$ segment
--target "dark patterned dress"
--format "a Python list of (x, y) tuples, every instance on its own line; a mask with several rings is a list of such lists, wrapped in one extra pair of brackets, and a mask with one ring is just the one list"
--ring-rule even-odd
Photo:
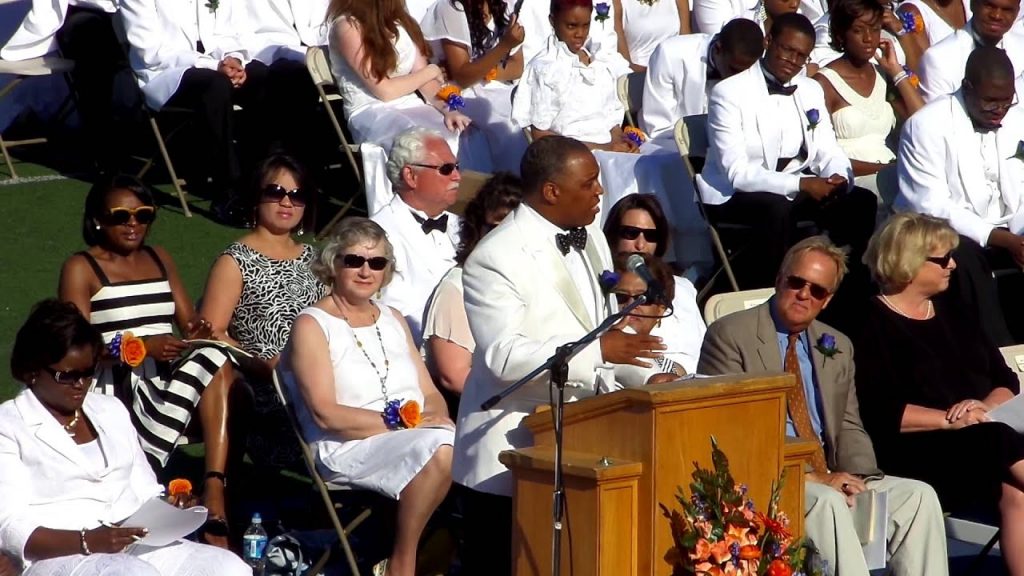
[[(307, 244), (298, 258), (285, 260), (274, 260), (241, 243), (237, 242), (230, 245), (223, 253), (231, 257), (241, 269), (243, 285), (239, 301), (235, 308), (228, 330), (229, 335), (246, 351), (262, 359), (270, 359), (280, 354), (288, 340), (293, 322), (300, 311), (310, 306), (328, 294), (330, 290), (313, 275), (310, 266), (316, 256), (316, 250)], [(301, 455), (286, 415), (270, 382), (249, 381), (254, 392), (256, 416), (248, 440), (248, 453), (256, 464), (290, 468), (300, 462)]]

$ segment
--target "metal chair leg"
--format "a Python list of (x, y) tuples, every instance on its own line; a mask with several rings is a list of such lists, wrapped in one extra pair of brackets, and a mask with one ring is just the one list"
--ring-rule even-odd
[(155, 117), (150, 116), (149, 121), (160, 151), (162, 157), (178, 197), (185, 216), (191, 218), (192, 214), (188, 205), (186, 197), (173, 165), (157, 122)]
[(350, 209), (357, 197), (354, 194), (349, 200), (335, 215), (321, 231), (316, 236), (316, 240), (321, 240), (334, 226)]

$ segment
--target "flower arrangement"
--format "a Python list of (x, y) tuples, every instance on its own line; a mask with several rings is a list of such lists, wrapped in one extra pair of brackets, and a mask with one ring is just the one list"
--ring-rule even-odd
[(133, 335), (129, 330), (125, 332), (117, 333), (108, 345), (108, 351), (111, 357), (118, 359), (122, 362), (132, 367), (136, 367), (142, 364), (147, 354), (146, 348), (142, 339)]
[(620, 281), (620, 274), (610, 270), (604, 270), (599, 276), (599, 284), (605, 293), (610, 293)]
[(604, 28), (604, 22), (609, 19), (610, 15), (610, 5), (605, 2), (601, 2), (594, 5), (594, 7), (596, 14), (594, 18), (596, 21), (601, 23)]
[(837, 348), (835, 338), (832, 334), (824, 333), (819, 338), (814, 347), (824, 356), (826, 360), (831, 358), (843, 352)]
[(625, 138), (639, 147), (646, 141), (647, 137), (640, 129), (632, 126), (628, 126), (622, 131)]
[(897, 13), (902, 25), (902, 31), (901, 35), (909, 33), (921, 33), (924, 29), (924, 24), (922, 19), (919, 15), (908, 12)]
[(688, 499), (680, 486), (676, 498), (682, 508), (682, 513), (659, 503), (663, 513), (670, 523), (674, 546), (668, 557), (673, 566), (673, 576), (822, 576), (827, 570), (812, 553), (813, 549), (803, 541), (794, 539), (788, 528), (788, 517), (778, 509), (782, 482), (773, 482), (767, 513), (756, 512), (753, 502), (748, 498), (746, 486), (735, 482), (729, 470), (728, 459), (711, 437), (713, 470), (703, 469), (696, 462), (690, 486), (691, 495)]
[(484, 78), (485, 83), (491, 82), (497, 79), (498, 71), (497, 66), (489, 70), (486, 74)]
[(417, 400), (411, 400), (404, 402), (398, 399), (394, 399), (386, 401), (382, 416), (388, 429), (395, 430), (401, 429), (414, 428), (418, 426), (422, 419), (421, 409)]
[(808, 121), (807, 129), (812, 131), (819, 125), (820, 121), (820, 114), (817, 108), (813, 108), (806, 111), (805, 114)]
[(456, 111), (465, 108), (465, 102), (461, 94), (461, 90), (457, 86), (450, 84), (444, 84), (436, 94), (435, 97), (443, 102), (447, 105), (448, 111)]

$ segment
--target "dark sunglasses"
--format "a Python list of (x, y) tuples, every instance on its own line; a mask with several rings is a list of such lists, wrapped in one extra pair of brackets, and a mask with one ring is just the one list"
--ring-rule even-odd
[(80, 382), (86, 385), (90, 383), (95, 373), (95, 365), (87, 370), (75, 371), (59, 371), (45, 366), (44, 369), (52, 378), (56, 383), (64, 385), (71, 385)]
[(362, 268), (364, 264), (367, 264), (371, 270), (378, 271), (384, 270), (390, 262), (388, 258), (382, 256), (367, 258), (363, 256), (352, 254), (346, 254), (341, 257), (343, 266), (346, 268), (357, 269)]
[(141, 225), (147, 225), (153, 222), (156, 217), (156, 208), (153, 206), (140, 206), (133, 209), (122, 207), (117, 207), (110, 209), (103, 219), (109, 225), (126, 225), (130, 223), (133, 216), (136, 222)]
[(417, 163), (411, 163), (408, 165), (419, 167), (436, 169), (442, 176), (448, 176), (460, 169), (459, 163), (446, 163), (438, 165), (423, 164)]
[(308, 199), (308, 193), (302, 188), (296, 188), (291, 190), (287, 190), (281, 186), (276, 184), (269, 184), (263, 190), (261, 194), (261, 203), (279, 203), (283, 201), (285, 197), (289, 197), (293, 206), (298, 207), (304, 207)]
[(932, 257), (930, 256), (925, 258), (926, 261), (933, 263), (944, 269), (948, 267), (950, 262), (953, 258), (953, 254), (951, 251), (940, 257)]
[(621, 306), (623, 306), (633, 301), (638, 295), (629, 294), (625, 293), (615, 292), (614, 295), (618, 304)]
[(641, 228), (633, 226), (624, 225), (620, 225), (618, 231), (618, 235), (621, 239), (630, 240), (635, 240), (642, 234), (645, 240), (650, 243), (658, 243), (658, 231), (654, 228)]
[(820, 285), (807, 280), (799, 276), (791, 275), (785, 279), (787, 288), (796, 291), (801, 291), (805, 286), (809, 288), (810, 295), (817, 300), (823, 300), (831, 294), (830, 290)]

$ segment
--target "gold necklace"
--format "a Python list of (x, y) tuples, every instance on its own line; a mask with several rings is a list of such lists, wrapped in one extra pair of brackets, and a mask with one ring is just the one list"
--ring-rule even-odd
[(352, 330), (353, 337), (358, 347), (377, 375), (381, 385), (381, 391), (386, 405), (388, 398), (386, 384), (390, 372), (389, 361), (379, 328), (377, 318), (371, 317), (371, 318), (381, 350), (384, 362), (384, 373), (382, 377), (376, 364), (368, 354), (362, 342), (356, 333), (354, 328), (344, 312), (336, 295), (332, 291), (331, 296), (343, 320), (349, 325)]
[(898, 314), (912, 320), (926, 320), (932, 317), (934, 312), (933, 308), (933, 304), (930, 298), (927, 302), (927, 309), (924, 318), (917, 318), (906, 313), (902, 310), (885, 295), (883, 294), (880, 296), (884, 303), (892, 310)]
[(80, 419), (80, 412), (77, 408), (74, 415), (71, 421), (67, 424), (62, 426), (65, 431), (69, 437), (74, 438), (78, 432), (75, 429)]

